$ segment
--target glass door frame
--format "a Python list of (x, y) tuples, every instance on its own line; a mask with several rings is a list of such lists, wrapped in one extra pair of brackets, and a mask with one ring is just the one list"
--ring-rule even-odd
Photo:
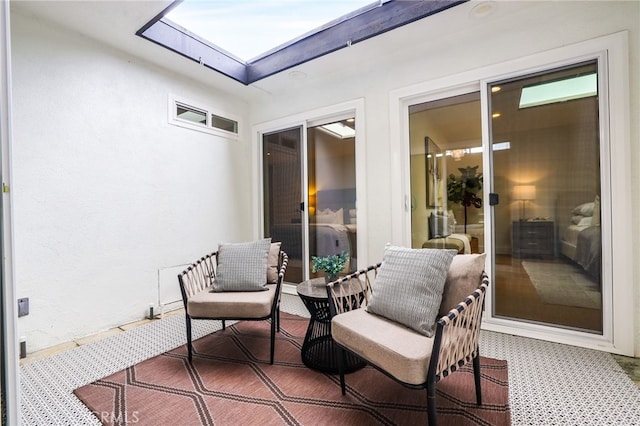
[[(301, 219), (300, 223), (301, 239), (302, 245), (301, 250), (303, 254), (308, 253), (309, 247), (309, 220), (307, 212), (309, 203), (303, 200), (308, 200), (308, 176), (307, 153), (307, 124), (304, 122), (271, 131), (265, 131), (260, 133), (260, 148), (261, 156), (264, 149), (264, 140), (265, 136), (271, 135), (294, 130), (299, 132), (300, 149), (300, 177), (299, 175), (301, 201), (299, 199), (300, 207), (304, 202), (304, 210), (300, 209), (298, 213)], [(265, 235), (264, 216), (264, 204), (265, 200), (264, 195), (264, 190), (260, 190), (261, 205), (260, 209), (262, 220), (261, 232), (259, 238), (261, 238)], [(309, 279), (306, 272), (309, 268), (309, 261), (305, 255), (302, 259), (303, 280)], [(264, 162), (260, 161), (261, 171), (264, 170)], [(261, 181), (264, 185), (264, 174)]]
[[(365, 119), (363, 98), (351, 101), (290, 116), (260, 124), (252, 126), (253, 142), (254, 175), (253, 184), (254, 200), (253, 211), (258, 213), (254, 221), (254, 238), (261, 238), (264, 234), (264, 222), (263, 165), (262, 161), (263, 141), (263, 135), (274, 133), (284, 130), (300, 127), (302, 134), (302, 166), (303, 176), (302, 201), (305, 200), (305, 213), (303, 217), (303, 252), (309, 254), (309, 238), (308, 231), (309, 227), (308, 202), (308, 173), (307, 134), (308, 128), (337, 121), (349, 117), (355, 117), (356, 143), (356, 186), (358, 217), (358, 229), (365, 230), (367, 225), (366, 202), (366, 176), (365, 149), (366, 145), (364, 124)], [(362, 265), (368, 264), (367, 246), (363, 236), (364, 232), (357, 232), (357, 243), (358, 263)], [(303, 262), (304, 279), (308, 279), (310, 267), (310, 259), (306, 255)], [(285, 291), (295, 294), (295, 290), (284, 285)]]
[(0, 46), (0, 79), (2, 80), (0, 102), (0, 169), (2, 176), (2, 198), (0, 202), (0, 301), (2, 305), (0, 309), (1, 347), (3, 353), (0, 357), (1, 370), (0, 389), (2, 400), (2, 413), (6, 418), (0, 414), (0, 424), (19, 424), (19, 402), (20, 398), (19, 377), (17, 315), (17, 303), (13, 264), (12, 199), (12, 195), (9, 191), (11, 180), (11, 144), (12, 140), (11, 125), (11, 90), (10, 19), (9, 2), (3, 2), (0, 6), (0, 30), (2, 34)]
[[(609, 120), (607, 58), (605, 51), (538, 66), (519, 70), (481, 81), (482, 131), (483, 131), (484, 169), (485, 199), (489, 200), (489, 193), (495, 193), (493, 174), (494, 169), (492, 138), (490, 125), (491, 117), (490, 89), (492, 84), (534, 74), (547, 72), (593, 60), (598, 62), (598, 98), (600, 158), (601, 168), (600, 172), (602, 208), (602, 222), (601, 226), (602, 240), (602, 311), (603, 329), (601, 335), (536, 323), (494, 316), (495, 291), (485, 299), (485, 320), (498, 332), (504, 327), (510, 328), (514, 322), (519, 323), (518, 328), (524, 330), (532, 337), (555, 335), (564, 341), (570, 340), (578, 342), (585, 341), (596, 346), (606, 346), (613, 341), (613, 308), (612, 304), (613, 290), (613, 274), (611, 267), (613, 260), (611, 248), (612, 244), (611, 209), (606, 207), (612, 206), (611, 191), (611, 173), (609, 127)], [(495, 258), (494, 207), (486, 205), (485, 217), (488, 217), (492, 231), (490, 235), (487, 252), (491, 257), (491, 276), (495, 276), (496, 267)], [(498, 194), (502, 202), (507, 202), (508, 194)]]
[[(390, 95), (390, 137), (402, 140), (400, 158), (392, 158), (392, 169), (406, 171), (392, 177), (392, 230), (394, 240), (409, 246), (411, 242), (411, 218), (410, 199), (408, 111), (411, 105), (480, 90), (481, 102), (484, 182), (483, 197), (487, 201), (493, 189), (489, 131), (490, 114), (487, 90), (489, 84), (511, 77), (551, 69), (592, 59), (599, 59), (601, 102), (609, 102), (600, 105), (601, 167), (602, 192), (607, 194), (607, 202), (603, 201), (602, 222), (607, 221), (603, 234), (603, 262), (605, 270), (603, 277), (604, 307), (604, 335), (596, 335), (501, 318), (495, 318), (492, 314), (493, 287), (489, 286), (482, 329), (600, 350), (630, 356), (634, 355), (635, 321), (629, 319), (628, 313), (633, 311), (634, 299), (627, 296), (634, 293), (632, 248), (634, 244), (629, 227), (633, 222), (632, 209), (630, 136), (628, 39), (627, 31), (537, 53), (528, 56), (395, 90)], [(485, 202), (485, 250), (488, 255), (486, 269), (490, 277), (494, 275), (493, 251), (495, 246), (493, 227), (494, 216), (491, 207)], [(612, 241), (616, 241), (616, 247), (626, 247), (612, 255)]]

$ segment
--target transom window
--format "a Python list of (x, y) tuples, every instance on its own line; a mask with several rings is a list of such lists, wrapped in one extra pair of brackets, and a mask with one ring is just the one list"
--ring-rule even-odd
[(199, 105), (196, 102), (180, 100), (173, 96), (169, 96), (169, 114), (168, 119), (170, 124), (182, 127), (226, 137), (237, 138), (239, 131), (239, 120), (224, 112), (217, 111), (210, 107)]

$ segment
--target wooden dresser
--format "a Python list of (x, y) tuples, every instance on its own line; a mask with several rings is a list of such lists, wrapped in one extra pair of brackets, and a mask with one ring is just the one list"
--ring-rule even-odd
[(555, 227), (553, 221), (514, 221), (512, 224), (512, 255), (515, 257), (554, 257)]

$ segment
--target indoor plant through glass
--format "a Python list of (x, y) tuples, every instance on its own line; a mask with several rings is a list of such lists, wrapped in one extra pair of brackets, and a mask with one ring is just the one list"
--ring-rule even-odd
[(461, 204), (464, 208), (464, 232), (467, 233), (467, 208), (471, 206), (478, 208), (482, 207), (482, 199), (477, 195), (482, 189), (483, 180), (482, 173), (477, 173), (478, 166), (471, 167), (459, 168), (461, 175), (457, 178), (453, 173), (449, 176), (447, 188), (448, 201)]
[(327, 283), (336, 280), (338, 277), (338, 273), (342, 271), (348, 259), (348, 251), (343, 251), (342, 253), (323, 257), (312, 256), (312, 272), (315, 273), (319, 271), (325, 271), (325, 279)]

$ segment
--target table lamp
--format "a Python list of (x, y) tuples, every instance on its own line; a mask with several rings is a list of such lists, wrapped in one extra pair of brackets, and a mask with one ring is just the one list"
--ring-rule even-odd
[(513, 189), (513, 195), (515, 200), (519, 200), (521, 203), (521, 208), (520, 221), (525, 220), (525, 205), (526, 201), (536, 200), (536, 187), (533, 185), (516, 185)]

